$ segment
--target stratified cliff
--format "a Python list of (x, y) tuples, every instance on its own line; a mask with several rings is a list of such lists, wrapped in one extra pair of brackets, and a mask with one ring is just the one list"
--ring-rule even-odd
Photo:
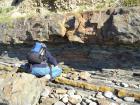
[[(56, 56), (58, 55), (58, 60), (69, 64), (80, 65), (89, 66), (94, 67), (99, 65), (97, 64), (103, 64), (103, 67), (118, 67), (139, 66), (139, 46), (137, 50), (134, 47), (133, 51), (128, 51), (132, 49), (129, 49), (120, 47), (120, 44), (139, 45), (140, 39), (140, 11), (139, 0), (123, 0), (61, 0), (9, 0), (0, 0), (0, 43), (13, 45), (21, 43), (31, 43), (35, 40), (51, 42), (50, 47)], [(15, 55), (24, 55), (28, 51), (18, 50)], [(75, 45), (69, 45), (68, 41), (69, 42), (77, 42), (83, 44)], [(5, 49), (3, 45), (1, 44), (1, 49), (0, 54), (5, 50), (11, 51), (9, 49)], [(110, 46), (108, 45), (113, 45), (113, 48), (105, 48)], [(123, 64), (124, 60), (128, 62), (128, 64)], [(114, 48), (115, 45), (119, 48)], [(18, 53), (21, 52), (21, 54)], [(116, 62), (113, 61), (116, 60)]]
[(69, 39), (69, 41), (73, 41), (83, 43), (121, 43), (134, 43), (139, 42), (140, 38), (140, 18), (139, 14), (140, 14), (139, 0), (134, 1), (122, 0), (124, 1), (106, 0), (66, 0), (68, 1), (62, 0), (12, 0), (14, 1), (8, 0), (1, 0), (0, 3), (0, 42), (5, 43), (20, 43), (27, 42), (33, 40), (48, 41), (52, 41), (51, 36), (58, 36), (65, 37)]
[[(118, 43), (131, 44), (136, 43), (140, 41), (140, 7), (127, 7), (123, 8), (108, 9), (97, 11), (89, 11), (77, 13), (69, 13), (61, 14), (57, 13), (53, 14), (49, 14), (45, 16), (41, 16), (25, 17), (19, 18), (9, 19), (9, 21), (5, 21), (1, 22), (0, 27), (0, 42), (5, 43), (20, 43), (27, 42), (32, 40), (49, 41), (51, 42), (55, 40), (52, 39), (57, 39), (57, 35), (58, 36), (70, 39), (68, 40), (70, 41), (74, 41), (82, 43)], [(57, 42), (59, 42), (58, 39)]]

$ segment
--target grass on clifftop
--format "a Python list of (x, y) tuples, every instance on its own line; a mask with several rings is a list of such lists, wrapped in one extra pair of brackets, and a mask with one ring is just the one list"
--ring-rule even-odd
[(122, 4), (125, 6), (140, 6), (140, 0), (122, 0)]
[(10, 13), (13, 9), (13, 7), (10, 7), (6, 8), (0, 8), (0, 23), (5, 23), (6, 21), (6, 23), (11, 21)]

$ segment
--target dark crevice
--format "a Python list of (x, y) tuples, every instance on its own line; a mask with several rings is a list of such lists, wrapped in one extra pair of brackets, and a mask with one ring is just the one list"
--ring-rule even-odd
[(10, 5), (13, 6), (17, 6), (22, 2), (24, 1), (22, 0), (13, 0), (12, 4)]

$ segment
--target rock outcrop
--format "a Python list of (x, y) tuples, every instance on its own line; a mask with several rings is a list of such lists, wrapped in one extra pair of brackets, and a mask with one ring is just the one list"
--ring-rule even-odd
[(106, 43), (117, 43), (132, 44), (136, 43), (140, 41), (140, 16), (139, 18), (140, 11), (140, 7), (136, 7), (134, 8), (120, 8), (112, 9), (101, 11), (92, 11), (80, 13), (59, 14), (46, 15), (45, 17), (41, 17), (41, 16), (29, 18), (28, 19), (22, 18), (16, 19), (11, 21), (11, 23), (1, 23), (0, 26), (0, 42), (3, 43), (10, 43), (12, 44), (17, 43), (21, 43), (30, 41), (34, 40), (47, 41), (54, 42), (55, 38), (55, 41), (60, 42), (56, 39), (59, 37), (56, 36), (66, 37), (71, 41), (83, 43), (101, 43), (99, 44)]

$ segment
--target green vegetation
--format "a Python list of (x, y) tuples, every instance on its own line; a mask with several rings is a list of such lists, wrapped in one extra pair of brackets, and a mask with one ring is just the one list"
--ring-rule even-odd
[[(76, 5), (74, 4), (73, 6), (68, 4), (67, 2), (69, 1), (65, 0), (35, 0), (37, 1), (31, 0), (24, 0), (19, 7), (18, 11), (16, 12), (22, 13), (20, 14), (25, 13), (25, 17), (28, 18), (29, 18), (35, 15), (42, 14), (42, 15), (51, 14), (58, 12), (62, 12), (60, 13), (67, 12), (80, 12), (94, 10), (99, 10), (99, 11), (103, 9), (103, 10), (111, 7), (115, 8), (117, 6), (129, 6), (127, 7), (137, 6), (139, 5), (140, 7), (140, 0), (118, 0), (120, 1), (112, 0), (95, 0), (93, 4), (87, 1), (85, 3), (81, 1), (81, 3), (76, 3), (76, 1), (75, 0)], [(11, 15), (15, 7), (9, 6), (10, 7), (6, 6), (7, 7), (2, 6), (4, 7), (0, 7), (0, 23), (10, 23), (12, 19), (11, 20)], [(16, 18), (21, 18), (20, 16)]]
[(7, 23), (11, 22), (11, 18), (8, 16), (0, 15), (0, 23)]
[(100, 3), (96, 5), (96, 9), (103, 9), (101, 8), (105, 7), (105, 3)]
[(122, 0), (122, 4), (125, 6), (140, 6), (140, 0)]
[(7, 22), (5, 23), (9, 22), (7, 23), (11, 22), (11, 19), (9, 15), (10, 13), (13, 9), (13, 7), (10, 7), (6, 8), (0, 8), (0, 23), (4, 23)]

